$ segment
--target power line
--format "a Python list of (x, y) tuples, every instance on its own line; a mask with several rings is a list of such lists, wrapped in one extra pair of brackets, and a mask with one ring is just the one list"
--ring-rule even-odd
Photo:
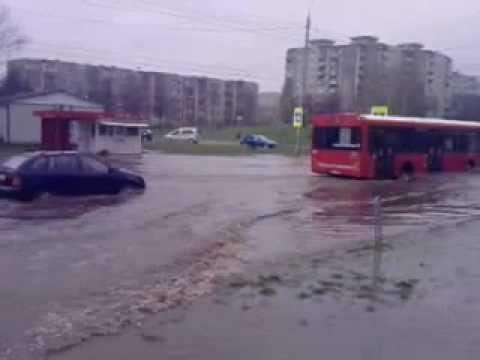
[[(152, 69), (162, 72), (166, 72), (164, 68), (158, 69), (161, 64), (172, 66), (183, 71), (191, 72), (202, 75), (206, 74), (219, 77), (238, 77), (247, 79), (258, 80), (273, 82), (278, 82), (280, 79), (252, 73), (246, 70), (230, 68), (223, 65), (212, 65), (212, 66), (200, 64), (177, 62), (152, 58), (142, 58), (138, 57), (134, 60), (124, 61), (134, 67), (138, 67)], [(49, 51), (60, 54), (64, 54), (78, 58), (79, 56), (102, 62), (114, 62), (111, 57), (118, 58), (122, 53), (107, 52), (95, 50), (83, 48), (71, 48), (60, 46), (57, 44), (47, 44), (32, 45), (30, 46), (40, 50), (49, 49)]]
[[(232, 29), (240, 31), (253, 31), (257, 36), (259, 31), (284, 31), (298, 30), (299, 34), (303, 28), (304, 24), (300, 22), (296, 23), (284, 20), (276, 20), (277, 26), (271, 27), (259, 27), (258, 22), (256, 27), (251, 27), (251, 21), (244, 19), (243, 17), (241, 21), (235, 18), (230, 18), (230, 21), (225, 17), (219, 17), (211, 14), (195, 15), (183, 11), (161, 8), (158, 5), (146, 0), (137, 0), (136, 3), (139, 2), (151, 4), (155, 7), (156, 10), (138, 9), (131, 9), (121, 5), (115, 5), (107, 4), (91, 0), (81, 0), (89, 6), (97, 7), (132, 13), (148, 13), (146, 14), (158, 13), (162, 15), (194, 21), (205, 24), (213, 25), (219, 25), (232, 27), (232, 25), (236, 25)], [(349, 35), (336, 33), (328, 29), (324, 29), (317, 26), (312, 26), (312, 30), (315, 30), (321, 33), (327, 33), (332, 35), (336, 38), (349, 38)], [(250, 26), (244, 24), (248, 22)], [(279, 23), (284, 24), (281, 26), (278, 25)], [(272, 17), (267, 19), (271, 21)], [(120, 3), (116, 1), (116, 4)]]
[[(218, 27), (214, 27), (210, 24), (205, 24), (208, 26), (194, 27), (189, 24), (185, 24), (188, 26), (174, 27), (168, 27), (172, 24), (158, 23), (156, 24), (152, 23), (151, 26), (159, 26), (161, 31), (169, 31), (178, 32), (183, 31), (199, 33), (199, 32), (208, 33), (214, 33), (221, 36), (230, 35), (234, 32), (242, 33), (256, 37), (261, 36), (269, 38), (274, 38), (277, 40), (291, 40), (293, 34), (282, 34), (282, 32), (286, 32), (288, 29), (276, 29), (277, 35), (272, 29), (266, 30), (255, 31), (241, 28), (229, 29), (230, 32), (222, 31)], [(138, 26), (135, 24), (128, 24), (112, 21), (74, 16), (69, 16), (61, 15), (49, 12), (41, 12), (14, 6), (13, 8), (17, 10), (41, 17), (42, 20), (51, 18), (52, 19), (57, 19), (65, 21), (75, 21), (98, 25), (119, 26), (131, 26), (129, 27)]]
[[(303, 21), (293, 22), (289, 20), (281, 19), (281, 20), (268, 17), (260, 17), (256, 14), (247, 13), (243, 12), (243, 14), (246, 14), (247, 18), (242, 18), (242, 22), (251, 22), (250, 18), (254, 18), (263, 19), (256, 22), (262, 24), (266, 21), (273, 21), (277, 24), (285, 24), (278, 29), (284, 28), (289, 29), (293, 28), (298, 30), (303, 29), (304, 25)], [(334, 37), (347, 38), (347, 40), (350, 36), (345, 34), (335, 33), (328, 29), (321, 28), (312, 24), (312, 29), (322, 33), (327, 33), (333, 35)], [(151, 1), (145, 0), (136, 0), (135, 3), (139, 2), (144, 3), (151, 4), (151, 6), (155, 6), (158, 8), (159, 4)], [(205, 14), (201, 17), (210, 17), (216, 19), (222, 19), (217, 16), (209, 14)], [(240, 19), (237, 14), (235, 17), (230, 17), (232, 22), (238, 22), (239, 20), (234, 19)], [(311, 9), (315, 6), (316, 0), (311, 0), (310, 9)], [(169, 9), (169, 11), (179, 11), (175, 10)], [(92, 0), (83, 0), (86, 1), (92, 2)], [(128, 12), (128, 9), (124, 10)], [(115, 2), (118, 3), (118, 0)], [(289, 24), (289, 26), (286, 25)]]
[(225, 20), (220, 18), (211, 17), (205, 17), (168, 9), (160, 9), (150, 10), (139, 8), (133, 9), (91, 1), (92, 0), (81, 0), (88, 6), (130, 13), (158, 14), (169, 17), (197, 22), (202, 24), (213, 25), (228, 27), (228, 30), (243, 32), (255, 32), (256, 35), (263, 33), (267, 34), (270, 32), (285, 30), (291, 30), (293, 26), (273, 27), (258, 27), (246, 26), (243, 24)]
[[(252, 73), (248, 70), (237, 68), (232, 67), (229, 65), (220, 64), (218, 63), (209, 65), (175, 60), (171, 60), (165, 59), (160, 58), (146, 54), (136, 53), (135, 57), (138, 58), (149, 61), (152, 61), (161, 64), (172, 65), (176, 65), (180, 64), (182, 65), (195, 67), (199, 69), (204, 68), (210, 68), (221, 69), (232, 72), (252, 76)], [(44, 42), (35, 42), (39, 45), (57, 49), (65, 49), (73, 51), (78, 51), (91, 54), (92, 52), (98, 54), (102, 54), (117, 57), (124, 56), (125, 52), (121, 50), (115, 51), (96, 48), (90, 47), (85, 47), (80, 45), (76, 45), (68, 44), (68, 45), (48, 43)]]
[[(273, 22), (277, 24), (288, 24), (294, 27), (303, 27), (302, 21), (296, 21), (296, 22), (289, 20), (283, 19), (273, 18), (269, 16), (260, 16), (256, 13), (252, 13), (243, 11), (239, 12), (236, 12), (235, 16), (229, 18), (234, 19), (242, 19), (242, 21), (250, 23), (257, 23)], [(143, 3), (151, 4), (151, 6), (159, 6), (159, 4), (155, 2), (144, 0), (138, 0)], [(199, 13), (198, 9), (190, 9), (198, 13)], [(204, 14), (207, 16), (213, 16), (210, 14)], [(240, 17), (239, 14), (243, 14), (243, 17)]]
[[(259, 17), (258, 14), (253, 15), (249, 14), (242, 18), (237, 15), (233, 16), (224, 15), (220, 16), (209, 13), (202, 12), (197, 9), (191, 9), (192, 12), (187, 12), (182, 10), (167, 8), (155, 2), (144, 0), (136, 0), (133, 5), (137, 8), (133, 9), (125, 6), (129, 4), (123, 4), (119, 1), (105, 3), (91, 0), (83, 0), (83, 2), (90, 6), (96, 6), (128, 12), (157, 13), (164, 15), (179, 17), (185, 19), (211, 23), (213, 22), (223, 24), (221, 25), (232, 24), (243, 26), (248, 26), (255, 25), (256, 30), (257, 29), (265, 26), (265, 22), (273, 22), (276, 24), (271, 28), (266, 28), (275, 30), (278, 28), (299, 28), (303, 26), (300, 22), (294, 22), (283, 20), (276, 20), (271, 18)], [(148, 9), (138, 8), (138, 2), (151, 7)], [(191, 13), (195, 11), (195, 15)], [(278, 25), (282, 23), (282, 27)], [(260, 19), (255, 21), (255, 18)]]

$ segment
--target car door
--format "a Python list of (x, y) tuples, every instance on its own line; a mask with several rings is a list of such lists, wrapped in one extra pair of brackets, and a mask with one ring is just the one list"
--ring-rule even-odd
[(84, 155), (79, 157), (80, 163), (80, 169), (82, 178), (85, 185), (85, 190), (90, 194), (100, 195), (101, 194), (114, 194), (121, 190), (122, 185), (118, 179), (111, 173), (109, 167), (93, 157)]
[(182, 132), (182, 140), (185, 141), (192, 141), (193, 139), (193, 134), (194, 134), (193, 130), (189, 129), (183, 129)]
[(49, 180), (48, 182), (49, 192), (56, 195), (69, 196), (82, 195), (85, 189), (85, 185), (82, 180), (80, 173), (78, 157), (72, 154), (62, 154), (60, 155), (50, 156), (49, 161), (48, 176)]
[(254, 135), (247, 135), (244, 139), (243, 141), (245, 145), (246, 145), (253, 148), (257, 145), (255, 143), (255, 139)]
[(180, 140), (181, 138), (181, 130), (175, 130), (174, 132), (170, 133), (170, 140), (177, 141), (175, 140)]
[(50, 180), (48, 172), (49, 164), (49, 158), (42, 155), (33, 159), (21, 169), (24, 185), (24, 190), (33, 194), (39, 194), (44, 193), (49, 191), (50, 184)]

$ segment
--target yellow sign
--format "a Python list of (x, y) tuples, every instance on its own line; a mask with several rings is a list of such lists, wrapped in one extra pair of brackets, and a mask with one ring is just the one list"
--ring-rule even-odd
[(294, 109), (293, 120), (293, 127), (299, 129), (303, 127), (303, 122), (304, 112), (302, 107), (298, 107)]
[(388, 116), (389, 114), (389, 108), (386, 106), (375, 106), (371, 108), (371, 115), (382, 116)]

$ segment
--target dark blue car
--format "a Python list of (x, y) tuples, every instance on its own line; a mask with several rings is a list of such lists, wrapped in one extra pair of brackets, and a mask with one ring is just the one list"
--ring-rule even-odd
[(8, 197), (26, 201), (32, 200), (45, 193), (63, 196), (75, 196), (109, 194), (116, 194), (127, 188), (145, 189), (145, 182), (143, 178), (129, 172), (107, 166), (94, 156), (72, 152), (37, 152), (14, 156), (3, 163), (0, 167), (0, 194)]
[(253, 149), (273, 149), (277, 147), (277, 142), (273, 141), (262, 135), (251, 134), (246, 136), (241, 140), (240, 144), (243, 145), (247, 146)]

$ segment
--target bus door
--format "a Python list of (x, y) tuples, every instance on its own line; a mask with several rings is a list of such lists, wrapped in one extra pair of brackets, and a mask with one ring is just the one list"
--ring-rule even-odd
[(382, 129), (374, 129), (372, 136), (373, 155), (375, 162), (375, 177), (378, 179), (391, 179), (395, 178), (395, 138), (394, 134), (389, 132)]
[(429, 133), (429, 140), (428, 142), (429, 146), (427, 150), (427, 158), (428, 170), (431, 172), (439, 172), (443, 170), (444, 149), (444, 145), (445, 139), (440, 133), (436, 132)]

